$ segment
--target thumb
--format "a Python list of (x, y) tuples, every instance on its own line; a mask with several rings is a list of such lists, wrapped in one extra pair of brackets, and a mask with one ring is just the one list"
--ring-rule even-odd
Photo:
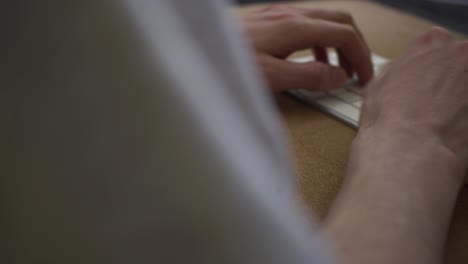
[(343, 86), (347, 80), (347, 75), (344, 69), (324, 63), (319, 62), (297, 63), (283, 60), (267, 55), (266, 55), (259, 58), (266, 78), (271, 89), (275, 92), (279, 92), (294, 89), (305, 89), (315, 91), (323, 91), (337, 89)]

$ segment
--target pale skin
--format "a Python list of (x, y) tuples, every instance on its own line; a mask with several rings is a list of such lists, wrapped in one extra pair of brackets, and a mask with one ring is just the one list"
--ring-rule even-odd
[[(408, 49), (374, 79), (366, 43), (349, 14), (341, 12), (283, 6), (274, 6), (242, 15), (242, 20), (249, 36), (265, 78), (273, 91), (282, 91), (298, 87), (314, 90), (326, 90), (340, 87), (346, 80), (346, 74), (356, 73), (361, 81), (367, 84), (360, 128), (351, 148), (345, 183), (322, 227), (334, 241), (335, 248), (342, 262), (347, 264), (362, 263), (417, 263), (432, 264), (443, 262), (444, 244), (454, 205), (468, 165), (468, 41), (455, 41), (445, 29), (435, 28), (425, 33), (413, 42)], [(313, 47), (319, 62), (297, 65), (283, 60), (293, 51)], [(341, 67), (334, 67), (327, 64), (324, 48), (338, 48), (340, 55)]]

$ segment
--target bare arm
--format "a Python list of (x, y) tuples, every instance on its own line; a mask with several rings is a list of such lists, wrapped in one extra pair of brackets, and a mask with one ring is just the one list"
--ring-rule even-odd
[[(367, 87), (360, 130), (351, 150), (346, 182), (326, 222), (325, 228), (333, 239), (344, 264), (365, 263), (441, 263), (444, 243), (452, 212), (468, 159), (468, 43), (453, 41), (446, 30), (436, 28), (419, 38), (408, 50), (379, 76), (371, 81)], [(273, 91), (282, 91), (299, 87), (311, 90), (327, 90), (341, 87), (346, 80), (346, 73), (356, 73), (364, 84), (373, 78), (368, 49), (364, 39), (349, 14), (337, 11), (285, 6), (273, 6), (246, 14), (241, 17), (252, 44), (265, 78)], [(284, 60), (291, 52), (312, 47), (318, 61), (304, 64), (290, 63)], [(329, 66), (324, 48), (336, 48), (340, 56), (340, 67)]]
[[(370, 139), (374, 135), (361, 135), (355, 142), (351, 152), (352, 160), (347, 176), (347, 180), (331, 213), (326, 222), (326, 227), (333, 238), (338, 251), (342, 255), (344, 263), (442, 263), (443, 249), (452, 211), (461, 183), (460, 170), (453, 166), (453, 158), (446, 148), (436, 140), (429, 143), (415, 137), (403, 135), (400, 137), (388, 132), (384, 132)], [(392, 140), (380, 144), (390, 138)]]
[(344, 263), (442, 263), (444, 246), (453, 208), (462, 182), (467, 163), (468, 117), (468, 43), (452, 41), (446, 31), (436, 28), (418, 39), (409, 50), (367, 88), (366, 100), (359, 133), (352, 146), (346, 181), (334, 207), (326, 222), (326, 226)]

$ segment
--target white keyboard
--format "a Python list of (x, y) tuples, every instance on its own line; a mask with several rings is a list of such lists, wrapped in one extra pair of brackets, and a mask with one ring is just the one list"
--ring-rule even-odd
[[(313, 92), (305, 90), (298, 90), (290, 91), (291, 94), (306, 103), (314, 106), (323, 111), (332, 115), (350, 125), (356, 128), (358, 127), (362, 103), (362, 96), (363, 90), (356, 80), (350, 80), (342, 89), (325, 92)], [(375, 54), (372, 54), (372, 61), (374, 65), (374, 71), (377, 75), (388, 61), (387, 59)], [(314, 60), (313, 56), (298, 57), (290, 60), (299, 63), (306, 63)], [(337, 53), (331, 52), (328, 54), (330, 64), (334, 65), (338, 65)]]

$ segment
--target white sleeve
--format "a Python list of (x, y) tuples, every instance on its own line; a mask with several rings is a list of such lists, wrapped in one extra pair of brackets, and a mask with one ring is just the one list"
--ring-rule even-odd
[(9, 263), (229, 263), (282, 263), (330, 263), (329, 254), (317, 232), (297, 206), (282, 132), (271, 100), (257, 77), (256, 70), (244, 44), (216, 0), (185, 1), (181, 0), (126, 0), (114, 1), (96, 0), (92, 1), (29, 1), (29, 5), (11, 4), (12, 28), (15, 32), (11, 47), (10, 74), (7, 79), (7, 86), (15, 88), (14, 125), (14, 174), (6, 178), (2, 186), (6, 203), (2, 207), (8, 241)]

